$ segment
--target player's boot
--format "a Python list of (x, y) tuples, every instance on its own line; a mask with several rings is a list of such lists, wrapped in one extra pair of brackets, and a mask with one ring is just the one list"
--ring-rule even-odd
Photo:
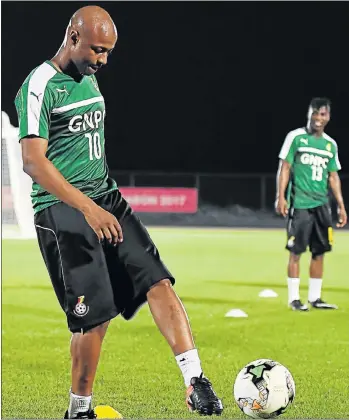
[(319, 298), (312, 302), (309, 301), (310, 305), (314, 308), (319, 309), (338, 309), (338, 306), (334, 304), (330, 304), (325, 302), (320, 298)]
[(96, 419), (97, 417), (93, 409), (88, 410), (90, 411), (85, 412), (81, 412), (77, 413), (74, 417), (69, 417), (68, 414), (68, 409), (65, 414), (64, 419)]
[(202, 415), (213, 415), (211, 414), (220, 415), (223, 410), (223, 406), (221, 401), (215, 393), (209, 380), (202, 375), (201, 373), (200, 377), (192, 377), (190, 386), (187, 388), (186, 397), (186, 402), (187, 406), (190, 411), (196, 411)]
[(304, 304), (298, 299), (299, 300), (294, 300), (290, 303), (290, 307), (295, 311), (307, 311), (309, 310), (308, 306)]

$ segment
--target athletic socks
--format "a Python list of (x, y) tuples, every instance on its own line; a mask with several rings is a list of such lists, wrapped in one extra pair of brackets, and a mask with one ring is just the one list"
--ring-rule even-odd
[(192, 349), (176, 356), (175, 357), (178, 365), (182, 373), (186, 387), (190, 385), (191, 378), (200, 376), (202, 372), (201, 363), (199, 358), (197, 349)]
[(295, 300), (299, 300), (300, 299), (299, 290), (300, 279), (298, 278), (288, 278), (287, 282), (288, 284), (288, 303), (290, 303)]
[(92, 396), (80, 396), (75, 394), (70, 391), (70, 401), (68, 410), (69, 418), (73, 418), (74, 417), (80, 412), (87, 412), (91, 408)]
[(323, 279), (315, 278), (310, 278), (309, 281), (308, 302), (314, 302), (318, 299), (321, 298), (322, 280)]

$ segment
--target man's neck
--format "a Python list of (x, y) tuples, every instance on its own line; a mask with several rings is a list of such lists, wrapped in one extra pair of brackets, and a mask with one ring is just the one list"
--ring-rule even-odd
[(80, 74), (77, 69), (75, 65), (70, 59), (67, 55), (64, 50), (60, 50), (51, 60), (50, 60), (57, 69), (60, 72), (68, 75), (78, 82), (84, 77)]

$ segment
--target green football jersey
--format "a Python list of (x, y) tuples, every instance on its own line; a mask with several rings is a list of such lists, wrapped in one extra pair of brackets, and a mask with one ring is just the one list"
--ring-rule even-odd
[(279, 157), (292, 165), (292, 171), (288, 191), (288, 195), (291, 207), (298, 209), (305, 209), (314, 208), (322, 205), (328, 203), (328, 178), (329, 172), (336, 172), (340, 170), (341, 166), (338, 157), (338, 148), (336, 143), (331, 137), (324, 133), (321, 137), (316, 137), (310, 134), (303, 128), (299, 128), (288, 133), (280, 152)]
[[(48, 140), (48, 147), (46, 156), (60, 172), (68, 182), (92, 199), (97, 198), (117, 188), (115, 181), (111, 180), (108, 175), (108, 168), (105, 155), (104, 121), (105, 117), (105, 106), (104, 99), (99, 90), (95, 76), (84, 76), (80, 82), (75, 81), (72, 77), (58, 71), (50, 61), (46, 61), (31, 72), (24, 82), (16, 96), (15, 102), (19, 123), (19, 139), (29, 136), (36, 136)], [(58, 202), (57, 198), (46, 191), (34, 181), (31, 195), (34, 211), (36, 213)]]

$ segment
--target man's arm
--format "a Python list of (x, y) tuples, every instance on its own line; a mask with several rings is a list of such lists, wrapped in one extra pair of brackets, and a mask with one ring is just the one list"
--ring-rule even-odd
[(46, 154), (48, 143), (46, 139), (35, 137), (26, 137), (21, 140), (23, 167), (24, 172), (26, 173), (45, 190), (70, 206), (75, 208), (82, 212), (90, 226), (101, 240), (105, 238), (110, 241), (114, 238), (115, 243), (122, 240), (122, 231), (118, 222), (114, 216), (100, 207), (92, 200), (68, 182), (50, 161), (46, 158)]
[(277, 212), (283, 216), (286, 217), (288, 210), (287, 202), (285, 198), (286, 189), (288, 185), (290, 177), (291, 164), (285, 160), (280, 159), (279, 163), (279, 167), (277, 175), (277, 190), (276, 203), (275, 207)]
[(338, 208), (339, 222), (336, 227), (342, 227), (346, 225), (347, 221), (347, 216), (343, 199), (341, 187), (341, 182), (339, 176), (337, 172), (330, 172), (329, 177), (329, 184), (336, 200), (338, 205)]
[(48, 141), (41, 138), (29, 138), (21, 139), (23, 166), (23, 170), (37, 183), (44, 189), (59, 199), (72, 207), (76, 208), (82, 212), (87, 211), (93, 206), (94, 202), (80, 191), (71, 185), (45, 156), (47, 151)]
[(295, 140), (295, 131), (290, 131), (287, 135), (284, 141), (281, 149), (279, 155), (279, 166), (277, 174), (276, 199), (275, 206), (276, 212), (284, 217), (288, 214), (288, 208), (287, 201), (285, 198), (285, 193), (289, 182), (291, 169), (293, 164), (297, 148)]

